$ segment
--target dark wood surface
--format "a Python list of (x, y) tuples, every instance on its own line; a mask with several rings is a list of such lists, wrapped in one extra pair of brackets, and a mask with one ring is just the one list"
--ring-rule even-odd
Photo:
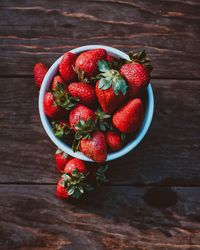
[[(0, 250), (18, 249), (23, 250), (105, 249), (126, 250), (200, 249), (200, 135), (199, 131), (200, 119), (200, 39), (199, 12), (200, 4), (199, 0), (134, 1), (129, 0), (105, 1), (43, 1), (0, 1), (0, 90), (0, 200)], [(55, 148), (43, 130), (38, 113), (38, 93), (33, 83), (32, 70), (35, 63), (41, 61), (50, 65), (67, 50), (86, 44), (104, 44), (118, 48), (126, 52), (131, 49), (145, 48), (151, 58), (154, 68), (152, 81), (155, 97), (155, 112), (151, 128), (142, 143), (133, 151), (124, 157), (111, 163), (109, 174), (110, 182), (78, 203), (70, 203), (57, 200), (54, 196), (55, 185), (58, 178), (53, 159)]]

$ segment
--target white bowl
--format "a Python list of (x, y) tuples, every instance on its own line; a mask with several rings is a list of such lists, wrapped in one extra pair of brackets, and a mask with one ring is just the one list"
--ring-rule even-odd
[[(58, 59), (57, 59), (49, 69), (42, 83), (39, 95), (39, 112), (42, 124), (46, 132), (55, 145), (71, 156), (78, 158), (85, 161), (93, 161), (80, 152), (73, 152), (72, 148), (63, 142), (54, 135), (51, 125), (47, 117), (44, 112), (43, 105), (43, 101), (45, 93), (47, 92), (50, 86), (51, 82), (53, 78), (56, 74), (58, 70), (58, 66), (62, 58), (62, 56)], [(125, 146), (122, 149), (112, 153), (109, 153), (106, 161), (110, 161), (121, 157), (126, 154), (132, 150), (141, 142), (148, 130), (150, 126), (152, 120), (154, 108), (154, 102), (153, 91), (150, 83), (147, 89), (147, 100), (145, 114), (143, 122), (139, 130), (134, 139)], [(98, 48), (102, 48), (106, 50), (109, 54), (119, 58), (129, 59), (128, 55), (121, 51), (117, 49), (108, 46), (96, 45), (89, 45), (85, 46), (79, 47), (70, 51), (76, 54), (85, 51)]]

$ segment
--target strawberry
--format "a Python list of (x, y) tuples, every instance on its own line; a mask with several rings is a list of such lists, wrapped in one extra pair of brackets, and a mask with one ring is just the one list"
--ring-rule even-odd
[(101, 107), (105, 113), (112, 114), (118, 108), (126, 101), (127, 97), (120, 93), (117, 95), (116, 95), (111, 87), (109, 89), (103, 90), (99, 88), (99, 81), (97, 81), (95, 91), (96, 91), (96, 95), (98, 99), (99, 103)]
[(104, 112), (108, 113), (112, 113), (124, 103), (127, 97), (126, 93), (127, 87), (125, 80), (122, 77), (117, 70), (111, 69), (110, 68), (107, 62), (103, 61), (99, 61), (98, 65), (101, 72), (97, 77), (101, 79), (96, 83), (96, 94), (99, 102)]
[(138, 130), (141, 125), (144, 115), (143, 105), (141, 99), (137, 98), (133, 99), (132, 99), (122, 107), (118, 110), (116, 112), (113, 116), (112, 121), (113, 121), (113, 125), (121, 132), (126, 134), (127, 133), (131, 133), (137, 130)]
[(89, 183), (88, 185), (87, 180), (86, 178), (89, 173), (87, 167), (84, 162), (78, 159), (74, 158), (67, 163), (64, 169), (64, 173), (62, 176), (64, 186), (67, 187), (68, 193), (71, 196), (75, 198), (79, 198), (85, 191), (91, 191), (94, 189), (93, 188)]
[(122, 148), (122, 141), (121, 137), (119, 133), (114, 131), (108, 131), (106, 134), (106, 142), (109, 150), (112, 151), (116, 151)]
[(43, 103), (44, 109), (44, 111), (47, 116), (51, 118), (57, 119), (62, 117), (66, 114), (68, 110), (70, 110), (76, 105), (77, 99), (73, 97), (65, 90), (64, 89), (62, 84), (58, 83), (56, 87), (56, 90), (51, 92), (47, 92), (44, 97)]
[(141, 94), (147, 87), (149, 83), (150, 79), (150, 72), (152, 68), (150, 64), (150, 60), (146, 58), (146, 54), (145, 51), (141, 51), (143, 52), (132, 54), (131, 52), (129, 55), (131, 60), (129, 63), (125, 64), (120, 68), (120, 72), (121, 74), (127, 82), (128, 86), (129, 84), (129, 89), (128, 89), (130, 97), (139, 97)]
[(61, 61), (59, 65), (59, 70), (60, 74), (64, 81), (66, 81), (68, 83), (74, 81), (76, 78), (76, 73), (73, 68), (75, 63), (76, 59), (77, 56), (71, 52), (66, 52), (63, 56)]
[(107, 156), (107, 150), (106, 141), (104, 133), (100, 131), (96, 131), (95, 133), (94, 131), (90, 137), (91, 138), (85, 138), (81, 139), (79, 149), (80, 147), (80, 151), (88, 157), (97, 162), (103, 162), (106, 160)]
[(54, 95), (50, 92), (47, 92), (44, 97), (43, 103), (44, 109), (45, 114), (49, 117), (52, 118), (59, 118), (59, 117), (64, 115), (64, 111), (61, 107), (56, 104)]
[(107, 53), (105, 60), (110, 63), (111, 63), (117, 60), (116, 58), (108, 54)]
[(55, 158), (55, 162), (57, 167), (58, 172), (61, 173), (64, 171), (64, 168), (68, 162), (72, 159), (72, 157), (61, 150), (61, 149), (57, 149), (57, 150), (54, 157)]
[(60, 75), (56, 75), (53, 79), (51, 87), (51, 90), (55, 91), (58, 83), (62, 84), (66, 90), (66, 86), (65, 82)]
[(99, 49), (95, 49), (84, 52), (79, 55), (76, 60), (75, 65), (76, 71), (83, 71), (86, 76), (90, 77), (95, 76), (98, 72), (98, 61), (106, 58), (106, 52), (104, 49), (98, 48)]
[(69, 174), (72, 175), (72, 173), (75, 169), (79, 170), (77, 171), (84, 174), (87, 174), (88, 170), (85, 163), (83, 163), (85, 162), (79, 159), (75, 158), (71, 160), (66, 164), (66, 165), (64, 169), (64, 172)]
[(83, 123), (87, 121), (87, 120), (94, 121), (96, 117), (95, 112), (89, 108), (81, 104), (79, 104), (70, 112), (69, 119), (70, 125), (76, 132), (77, 130), (77, 128), (76, 127), (80, 121)]
[(64, 185), (63, 183), (63, 179), (62, 178), (60, 179), (59, 180), (56, 187), (56, 197), (60, 199), (68, 199), (70, 197), (67, 189)]
[(96, 96), (94, 87), (92, 85), (82, 82), (75, 82), (77, 83), (72, 83), (68, 86), (68, 90), (70, 94), (74, 97), (79, 99), (81, 103), (87, 106), (93, 106), (95, 104), (96, 100)]
[(34, 70), (34, 77), (35, 83), (38, 88), (40, 88), (44, 78), (48, 70), (47, 66), (42, 63), (38, 63), (36, 64), (35, 64), (34, 68), (33, 72)]

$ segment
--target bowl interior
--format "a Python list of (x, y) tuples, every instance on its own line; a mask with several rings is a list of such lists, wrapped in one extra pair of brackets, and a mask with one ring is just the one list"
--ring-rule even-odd
[[(57, 138), (53, 133), (51, 125), (48, 119), (44, 113), (43, 104), (43, 100), (44, 96), (50, 85), (53, 78), (56, 74), (58, 70), (58, 66), (62, 58), (61, 56), (59, 59), (55, 61), (48, 71), (44, 79), (40, 90), (39, 99), (39, 111), (41, 120), (44, 128), (46, 132), (50, 138), (56, 145), (58, 147), (64, 151), (72, 156), (80, 159), (86, 161), (93, 161), (90, 159), (80, 152), (75, 152), (66, 144)], [(153, 114), (154, 106), (154, 101), (152, 88), (150, 83), (147, 89), (147, 99), (144, 119), (142, 124), (139, 130), (133, 140), (131, 141), (125, 146), (122, 149), (112, 153), (109, 153), (106, 161), (114, 160), (126, 154), (138, 145), (145, 135), (150, 126)], [(128, 59), (128, 55), (121, 51), (117, 49), (111, 47), (98, 45), (90, 45), (86, 46), (82, 46), (70, 51), (76, 54), (92, 49), (99, 48), (104, 48), (109, 54), (119, 58)]]

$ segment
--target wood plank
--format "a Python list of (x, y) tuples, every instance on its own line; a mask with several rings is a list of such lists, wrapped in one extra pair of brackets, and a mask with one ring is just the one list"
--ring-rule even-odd
[(110, 249), (159, 250), (163, 249), (170, 250), (180, 249), (182, 250), (191, 249), (195, 250), (200, 249), (200, 203), (199, 199), (200, 193), (200, 188), (152, 188), (118, 187), (106, 187), (96, 191), (85, 199), (78, 202), (70, 202), (60, 201), (54, 198), (54, 186), (24, 185), (0, 185), (0, 249), (18, 249), (23, 250), (27, 249), (34, 250), (46, 249), (50, 250), (61, 249), (84, 249), (93, 250)]
[(124, 1), (120, 0), (116, 1), (83, 1), (80, 5), (80, 1), (60, 1), (15, 1), (5, 1), (0, 3), (0, 55), (1, 59), (4, 63), (0, 64), (0, 75), (31, 75), (33, 66), (37, 61), (42, 61), (50, 65), (61, 55), (66, 51), (75, 47), (88, 44), (103, 44), (112, 46), (126, 51), (138, 48), (145, 48), (152, 59), (152, 63), (154, 67), (153, 77), (160, 78), (176, 78), (199, 79), (200, 75), (199, 54), (200, 50), (199, 41), (200, 36), (199, 15), (199, 10), (200, 2), (195, 0), (189, 1), (162, 1), (156, 0), (153, 4), (148, 1)]
[[(173, 80), (154, 80), (152, 81), (155, 95), (155, 112), (152, 126), (144, 140), (137, 148), (126, 156), (111, 163), (109, 176), (111, 184), (140, 185), (200, 185), (199, 158), (200, 137), (199, 132), (199, 117), (200, 112), (199, 91), (199, 81)], [(0, 157), (1, 161), (0, 168), (0, 183), (12, 182), (21, 183), (25, 182), (32, 183), (55, 183), (57, 175), (54, 164), (53, 156), (55, 147), (50, 141), (44, 131), (41, 123), (39, 119), (37, 103), (37, 91), (34, 87), (33, 83), (33, 79), (25, 78), (0, 78), (0, 85), (1, 92), (0, 105)]]

